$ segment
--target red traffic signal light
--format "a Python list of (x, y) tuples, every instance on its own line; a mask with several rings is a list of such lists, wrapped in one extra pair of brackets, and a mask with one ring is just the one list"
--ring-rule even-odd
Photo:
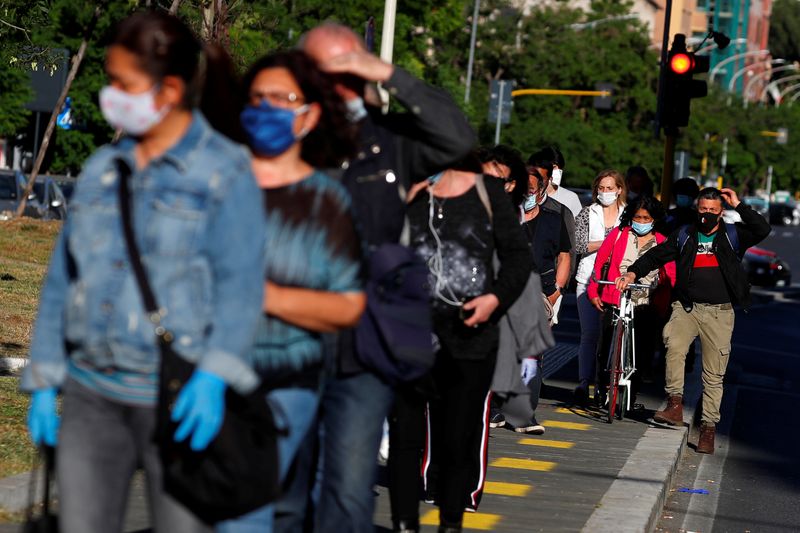
[(682, 75), (692, 70), (694, 66), (694, 61), (693, 57), (686, 53), (675, 53), (670, 60), (670, 69), (676, 74)]

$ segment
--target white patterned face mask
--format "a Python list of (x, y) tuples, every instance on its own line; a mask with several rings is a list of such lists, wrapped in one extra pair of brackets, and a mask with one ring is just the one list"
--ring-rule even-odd
[(155, 100), (156, 87), (139, 94), (131, 94), (111, 86), (105, 86), (99, 93), (100, 106), (103, 116), (113, 128), (122, 130), (126, 133), (135, 136), (144, 134), (161, 121), (170, 110), (171, 106), (165, 105), (160, 109), (156, 109)]
[(601, 192), (603, 193), (598, 193), (597, 198), (601, 205), (605, 206), (609, 206), (614, 203), (617, 199), (620, 193), (614, 192)]

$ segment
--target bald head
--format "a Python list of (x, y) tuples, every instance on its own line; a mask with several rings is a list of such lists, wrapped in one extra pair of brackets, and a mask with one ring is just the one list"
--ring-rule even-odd
[[(324, 65), (337, 57), (355, 52), (362, 52), (366, 50), (363, 40), (349, 27), (333, 22), (326, 22), (314, 28), (302, 36), (299, 42), (300, 48), (320, 65)], [(346, 101), (356, 100), (362, 97), (364, 93), (364, 81), (351, 75), (334, 75), (334, 88), (341, 98)]]
[(319, 63), (325, 63), (338, 56), (356, 51), (366, 50), (363, 41), (350, 27), (331, 22), (327, 22), (312, 29), (303, 36), (300, 41), (300, 46), (305, 52)]

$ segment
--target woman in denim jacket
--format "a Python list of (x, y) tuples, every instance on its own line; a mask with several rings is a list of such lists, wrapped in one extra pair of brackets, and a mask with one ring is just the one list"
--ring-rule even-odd
[[(207, 527), (163, 491), (161, 463), (153, 439), (159, 363), (153, 324), (145, 314), (124, 243), (117, 193), (119, 184), (118, 161), (129, 165), (133, 227), (147, 274), (160, 305), (162, 324), (175, 335), (174, 347), (181, 356), (197, 364), (197, 370), (181, 391), (172, 416), (180, 422), (174, 438), (202, 451), (221, 427), (226, 386), (247, 393), (259, 382), (243, 355), (253, 341), (261, 306), (266, 222), (246, 150), (216, 132), (195, 105), (213, 102), (215, 117), (235, 117), (235, 111), (224, 109), (233, 96), (213, 88), (231, 83), (229, 62), (220, 50), (203, 47), (183, 22), (165, 13), (138, 13), (121, 22), (105, 57), (109, 84), (100, 93), (101, 110), (110, 124), (126, 134), (119, 143), (101, 148), (86, 162), (53, 254), (42, 293), (28, 367), (23, 375), (22, 388), (33, 393), (28, 425), (34, 442), (57, 446), (61, 530), (68, 533), (120, 532), (129, 482), (137, 466), (146, 469), (155, 531), (174, 532), (206, 531)], [(55, 397), (60, 390), (64, 398), (60, 430)]]

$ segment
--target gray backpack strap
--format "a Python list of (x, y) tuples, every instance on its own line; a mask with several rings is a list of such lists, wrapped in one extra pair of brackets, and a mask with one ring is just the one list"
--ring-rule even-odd
[(400, 197), (406, 211), (404, 215), (404, 222), (399, 241), (399, 244), (406, 247), (410, 245), (410, 224), (407, 213), (407, 207), (406, 202), (408, 193), (406, 189), (402, 184), (403, 183), (398, 183), (398, 193)]
[(476, 174), (476, 190), (481, 201), (484, 206), (489, 217), (490, 223), (493, 223), (493, 212), (489, 196), (485, 185), (484, 178), (483, 174)]

